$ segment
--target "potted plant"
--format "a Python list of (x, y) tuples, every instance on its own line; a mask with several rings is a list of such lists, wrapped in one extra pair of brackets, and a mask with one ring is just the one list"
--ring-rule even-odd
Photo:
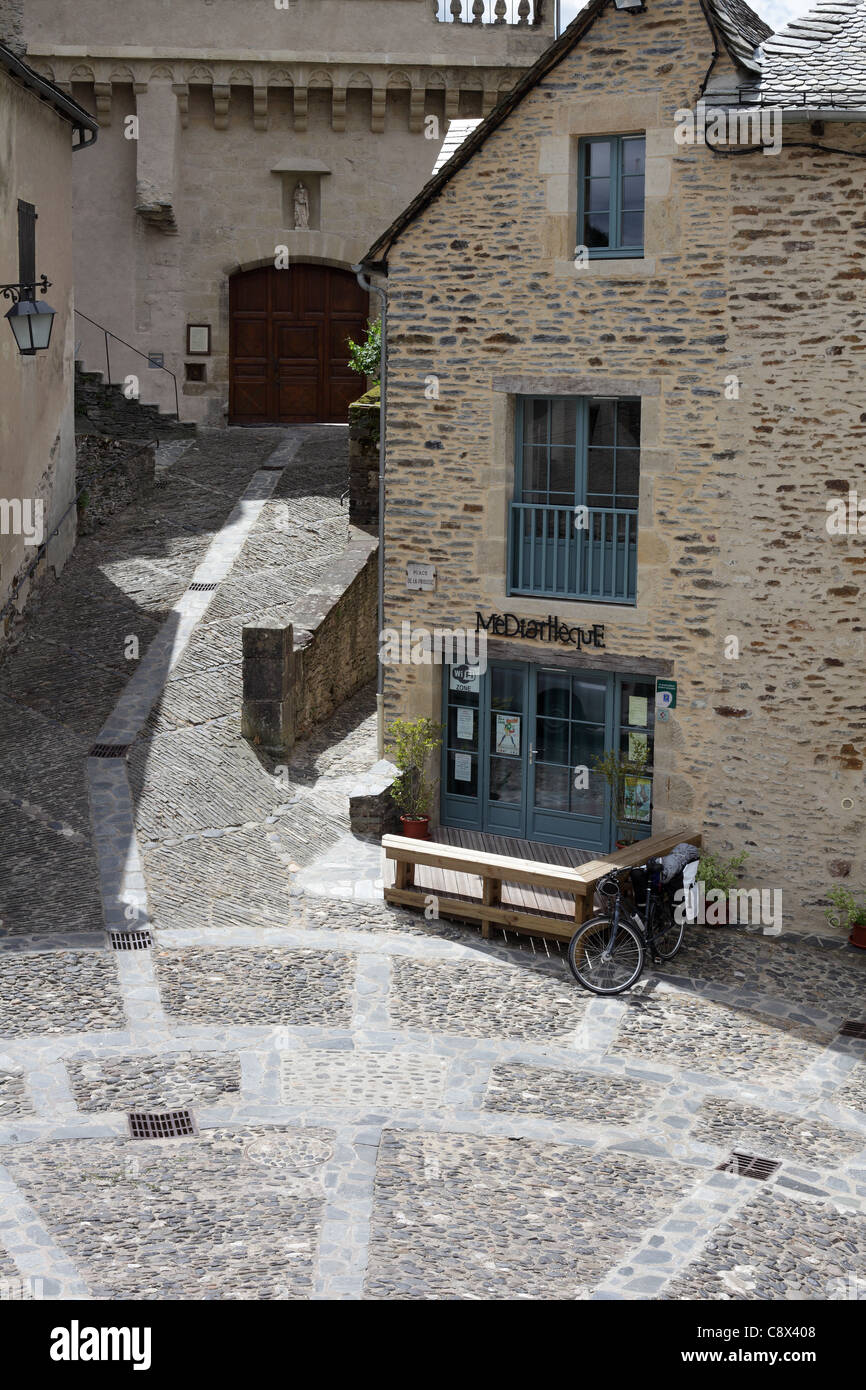
[(825, 915), (829, 923), (836, 929), (849, 929), (848, 939), (851, 945), (866, 950), (866, 899), (862, 893), (855, 895), (852, 891), (836, 885), (828, 894), (832, 906), (825, 909)]
[(710, 906), (713, 916), (708, 919), (711, 925), (726, 925), (728, 920), (727, 905), (729, 892), (735, 887), (741, 870), (748, 856), (748, 851), (742, 851), (727, 860), (716, 854), (705, 852), (701, 855), (696, 876), (696, 882), (703, 882), (703, 900), (705, 904), (710, 892), (719, 891), (724, 895), (724, 900), (715, 898), (711, 901)]
[[(650, 780), (644, 775), (648, 759), (648, 742), (646, 738), (636, 737), (630, 743), (630, 749), (628, 754), (610, 749), (600, 758), (594, 758), (594, 770), (604, 776), (610, 789), (617, 827), (625, 826), (627, 836), (629, 823), (644, 824), (650, 822)], [(622, 848), (636, 842), (638, 837), (632, 834), (627, 838), (617, 839), (617, 848)]]
[(388, 741), (399, 774), (391, 787), (391, 797), (398, 810), (405, 835), (424, 839), (429, 838), (429, 813), (433, 797), (433, 782), (426, 776), (430, 757), (441, 744), (442, 726), (424, 717), (411, 721), (396, 718), (390, 726)]

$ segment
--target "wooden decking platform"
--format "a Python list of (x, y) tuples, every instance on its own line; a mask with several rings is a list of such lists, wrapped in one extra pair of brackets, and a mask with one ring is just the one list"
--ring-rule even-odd
[[(559, 867), (577, 868), (595, 857), (590, 851), (451, 827), (437, 827), (431, 830), (431, 842), (445, 844), (469, 851), (479, 851)], [(501, 895), (502, 905), (544, 916), (562, 917), (572, 922), (574, 913), (573, 898), (563, 893), (526, 884), (503, 882)], [(482, 877), (419, 864), (415, 869), (415, 887), (453, 899), (480, 900), (483, 892)], [(395, 874), (394, 860), (385, 860), (385, 887), (393, 886)]]
[(685, 828), (658, 834), (599, 858), (577, 849), (480, 833), (439, 828), (429, 840), (386, 834), (382, 842), (386, 857), (385, 900), (392, 904), (425, 909), (433, 905), (437, 914), (478, 921), (486, 938), (493, 927), (566, 940), (592, 912), (596, 886), (605, 875), (641, 864), (651, 857), (665, 855), (683, 840), (700, 847), (702, 834)]

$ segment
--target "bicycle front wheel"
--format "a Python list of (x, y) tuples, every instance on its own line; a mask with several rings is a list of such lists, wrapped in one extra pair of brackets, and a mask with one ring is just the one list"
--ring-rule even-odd
[(571, 940), (568, 951), (568, 962), (573, 975), (584, 988), (598, 995), (615, 995), (628, 989), (640, 976), (644, 962), (644, 948), (640, 937), (633, 927), (621, 919), (614, 934), (614, 925), (607, 917), (601, 916), (592, 919), (580, 927)]
[(652, 949), (662, 960), (670, 960), (676, 955), (682, 944), (685, 927), (685, 917), (678, 923), (670, 904), (665, 897), (657, 897), (653, 904), (653, 914), (648, 935)]

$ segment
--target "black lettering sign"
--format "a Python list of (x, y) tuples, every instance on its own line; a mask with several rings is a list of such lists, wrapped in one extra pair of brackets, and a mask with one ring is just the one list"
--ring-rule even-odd
[(597, 623), (585, 629), (579, 626), (569, 626), (562, 622), (554, 615), (549, 615), (546, 621), (521, 618), (512, 613), (491, 613), (486, 617), (478, 610), (476, 616), (476, 631), (485, 630), (497, 635), (502, 635), (565, 645), (575, 645), (579, 650), (584, 647), (604, 648), (604, 624)]

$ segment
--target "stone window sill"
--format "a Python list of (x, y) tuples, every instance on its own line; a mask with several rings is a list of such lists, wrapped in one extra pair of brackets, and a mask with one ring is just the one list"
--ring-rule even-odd
[(617, 258), (593, 260), (577, 268), (572, 260), (555, 259), (553, 263), (553, 271), (555, 275), (567, 275), (577, 280), (581, 278), (590, 281), (619, 281), (652, 278), (656, 273), (656, 259), (652, 256), (640, 258)]

